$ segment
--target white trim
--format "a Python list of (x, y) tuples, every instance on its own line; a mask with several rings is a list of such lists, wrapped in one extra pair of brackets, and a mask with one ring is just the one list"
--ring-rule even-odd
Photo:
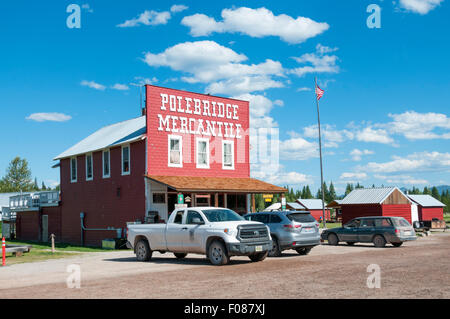
[[(76, 183), (77, 181), (78, 170), (77, 169), (77, 157), (75, 156), (70, 158), (70, 179), (71, 183)], [(75, 160), (75, 179), (71, 178), (73, 177), (72, 174), (72, 161)]]
[[(89, 153), (85, 154), (85, 164), (86, 170), (85, 174), (86, 172), (86, 181), (92, 181), (94, 176), (94, 172), (93, 157), (93, 153)], [(92, 158), (91, 159), (91, 173), (92, 175), (89, 179), (88, 174), (88, 157)]]
[[(176, 135), (168, 135), (168, 167), (173, 167), (182, 168), (183, 166), (183, 149), (182, 144), (183, 146), (182, 140), (183, 142), (182, 136)], [(179, 140), (180, 152), (180, 162), (179, 164), (175, 164), (170, 162), (170, 141), (172, 140)]]
[[(210, 167), (210, 157), (209, 144), (209, 140), (210, 139), (206, 138), (197, 137), (196, 140), (195, 150), (196, 162), (196, 167), (200, 169), (209, 169)], [(198, 153), (199, 149), (198, 144), (199, 146), (199, 142), (206, 142), (206, 148), (207, 164), (199, 164), (199, 158)]]
[[(130, 144), (126, 144), (121, 146), (121, 175), (123, 176), (132, 174), (131, 173), (131, 151)], [(128, 148), (128, 172), (124, 172), (124, 167), (123, 150), (124, 148)]]
[[(230, 140), (222, 140), (222, 169), (229, 170), (233, 170), (235, 169), (235, 165), (234, 163), (235, 159), (234, 148), (234, 141)], [(231, 167), (227, 166), (225, 166), (224, 156), (225, 154), (224, 150), (225, 150), (224, 146), (225, 144), (229, 144), (231, 145), (232, 165)]]
[[(105, 178), (110, 178), (111, 176), (111, 153), (110, 149), (106, 149), (102, 150), (102, 177)], [(107, 174), (105, 174), (105, 155), (106, 151), (108, 154), (108, 163), (109, 173)]]

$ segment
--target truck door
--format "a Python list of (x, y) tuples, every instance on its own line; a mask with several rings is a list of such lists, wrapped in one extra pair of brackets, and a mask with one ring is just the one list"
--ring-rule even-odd
[(185, 210), (179, 210), (173, 213), (177, 215), (175, 215), (173, 221), (167, 223), (167, 225), (165, 237), (166, 235), (167, 250), (174, 252), (183, 252), (183, 233), (182, 228), (186, 226), (183, 223), (183, 217), (185, 213)]
[(202, 242), (203, 237), (201, 233), (204, 231), (205, 226), (205, 222), (203, 218), (199, 212), (192, 210), (188, 210), (186, 219), (184, 225), (182, 229), (183, 239), (183, 248), (184, 252), (188, 253), (189, 252), (204, 253), (203, 240)]

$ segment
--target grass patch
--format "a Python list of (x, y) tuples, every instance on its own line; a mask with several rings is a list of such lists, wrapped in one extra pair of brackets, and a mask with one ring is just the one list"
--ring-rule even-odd
[(53, 253), (50, 251), (36, 250), (35, 251), (33, 247), (30, 252), (26, 253), (19, 257), (14, 256), (12, 253), (6, 253), (6, 265), (10, 265), (24, 263), (35, 262), (47, 260), (52, 259), (56, 259), (78, 255), (81, 253), (58, 252)]
[[(326, 226), (329, 230), (331, 228), (335, 228), (342, 227), (342, 224), (340, 223), (328, 223), (327, 221)], [(323, 228), (323, 222), (320, 222), (320, 228)]]
[(449, 213), (445, 213), (447, 214), (444, 214), (444, 220), (446, 223), (450, 223), (450, 214)]
[[(55, 249), (60, 252), (99, 252), (112, 251), (104, 249), (93, 247), (87, 247), (74, 245), (63, 243), (55, 243)], [(32, 250), (46, 250), (51, 249), (51, 243), (47, 242), (20, 241), (18, 240), (9, 240), (5, 243), (9, 244), (24, 245), (31, 245), (33, 246)]]

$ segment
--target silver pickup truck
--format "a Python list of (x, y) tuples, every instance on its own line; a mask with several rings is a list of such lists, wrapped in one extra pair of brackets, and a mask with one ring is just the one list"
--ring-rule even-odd
[(228, 263), (231, 256), (238, 255), (248, 256), (251, 260), (255, 262), (264, 260), (272, 246), (272, 242), (268, 228), (263, 223), (247, 221), (235, 212), (229, 209), (213, 207), (190, 207), (173, 211), (168, 220), (167, 224), (136, 224), (128, 226), (127, 237), (127, 246), (134, 249), (138, 261), (147, 261), (151, 259), (153, 251), (166, 252), (173, 252), (177, 258), (184, 258), (188, 253), (205, 254), (214, 265), (224, 265)]

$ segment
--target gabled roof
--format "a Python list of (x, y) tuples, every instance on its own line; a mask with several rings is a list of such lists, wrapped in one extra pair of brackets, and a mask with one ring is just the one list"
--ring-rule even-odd
[(60, 159), (91, 152), (136, 141), (145, 137), (146, 129), (146, 116), (141, 117), (121, 122), (104, 127), (95, 132), (84, 139), (67, 150), (55, 157), (54, 160), (58, 160)]
[(396, 187), (385, 187), (383, 188), (365, 188), (355, 189), (351, 192), (343, 199), (341, 203), (342, 205), (351, 204), (379, 204), (383, 203), (388, 196), (395, 190), (397, 190), (404, 195), (407, 200), (410, 201), (408, 197), (399, 189)]
[(411, 200), (423, 207), (445, 207), (446, 205), (441, 202), (433, 197), (429, 195), (407, 195)]
[[(303, 206), (308, 210), (318, 210), (323, 208), (322, 201), (321, 199), (302, 199), (300, 198), (296, 200), (299, 203)], [(326, 202), (325, 205), (326, 207)]]

